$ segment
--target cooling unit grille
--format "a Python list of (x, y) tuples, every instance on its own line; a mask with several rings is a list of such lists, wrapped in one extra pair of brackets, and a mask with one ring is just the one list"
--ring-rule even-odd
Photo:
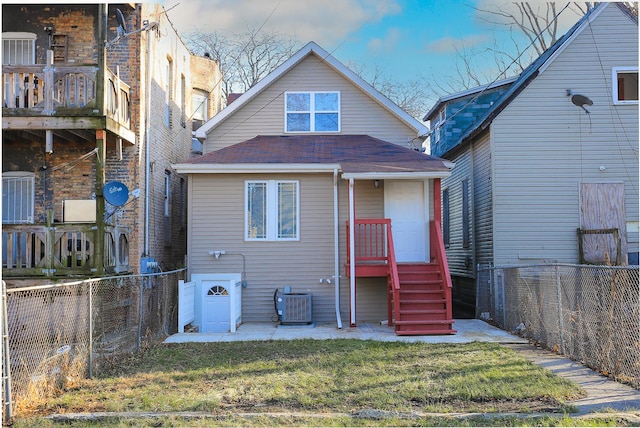
[(293, 324), (312, 323), (312, 294), (294, 293), (284, 293), (278, 295), (278, 311), (281, 318), (281, 324)]

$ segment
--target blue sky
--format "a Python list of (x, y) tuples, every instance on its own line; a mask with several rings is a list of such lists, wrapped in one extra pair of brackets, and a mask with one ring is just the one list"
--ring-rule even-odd
[[(164, 0), (163, 3), (174, 26), (182, 33), (193, 31), (231, 33), (264, 25), (265, 30), (293, 34), (303, 45), (309, 41), (315, 41), (347, 66), (354, 67), (356, 63), (371, 73), (377, 68), (388, 78), (400, 81), (427, 80), (450, 91), (465, 89), (456, 87), (456, 66), (460, 65), (460, 52), (482, 52), (494, 47), (507, 48), (511, 46), (510, 34), (505, 27), (493, 25), (479, 19), (477, 9), (494, 9), (498, 7), (508, 7), (512, 4), (503, 0)], [(490, 54), (472, 56), (474, 71), (488, 81), (496, 80), (495, 62)], [(574, 12), (566, 10), (561, 21), (561, 34), (579, 18)], [(558, 10), (566, 3), (558, 3)], [(532, 3), (542, 4), (539, 0)]]

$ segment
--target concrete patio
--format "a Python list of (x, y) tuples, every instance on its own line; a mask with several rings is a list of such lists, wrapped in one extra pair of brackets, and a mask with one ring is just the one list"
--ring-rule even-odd
[(475, 319), (455, 319), (454, 328), (458, 332), (453, 335), (397, 336), (392, 326), (377, 324), (361, 324), (353, 328), (343, 325), (343, 329), (338, 329), (336, 324), (286, 325), (279, 325), (275, 323), (245, 323), (240, 325), (234, 333), (176, 333), (166, 339), (164, 343), (212, 342), (312, 339), (322, 340), (327, 339), (348, 339), (436, 343), (465, 343), (477, 341), (482, 342), (505, 343), (516, 343), (527, 344), (527, 340), (490, 325), (483, 321)]

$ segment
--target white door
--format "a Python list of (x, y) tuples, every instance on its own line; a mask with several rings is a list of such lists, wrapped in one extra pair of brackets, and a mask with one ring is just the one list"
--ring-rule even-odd
[(397, 262), (426, 262), (428, 240), (426, 233), (425, 199), (424, 182), (420, 181), (402, 181), (385, 181), (384, 185), (385, 193), (385, 217), (391, 219), (392, 233)]
[(202, 331), (203, 333), (212, 332), (228, 332), (230, 329), (230, 297), (228, 287), (230, 281), (202, 280)]

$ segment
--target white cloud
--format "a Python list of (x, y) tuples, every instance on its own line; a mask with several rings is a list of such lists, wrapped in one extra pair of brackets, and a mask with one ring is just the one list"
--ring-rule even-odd
[(472, 48), (486, 42), (490, 37), (486, 34), (478, 34), (461, 38), (447, 37), (442, 38), (427, 44), (424, 50), (428, 53), (442, 54), (455, 52), (461, 49), (467, 49)]
[(396, 28), (391, 28), (386, 33), (383, 38), (375, 38), (370, 40), (367, 45), (369, 51), (375, 53), (388, 52), (392, 51), (397, 48), (397, 46), (401, 39), (401, 31)]
[(387, 15), (398, 13), (401, 10), (397, 0), (390, 1), (385, 0), (253, 0), (164, 0), (163, 3), (170, 19), (180, 33), (189, 33), (197, 30), (201, 32), (242, 33), (248, 28), (257, 29), (265, 23), (264, 30), (286, 34), (291, 34), (303, 43), (314, 41), (327, 48), (356, 32), (365, 24), (378, 21)]

